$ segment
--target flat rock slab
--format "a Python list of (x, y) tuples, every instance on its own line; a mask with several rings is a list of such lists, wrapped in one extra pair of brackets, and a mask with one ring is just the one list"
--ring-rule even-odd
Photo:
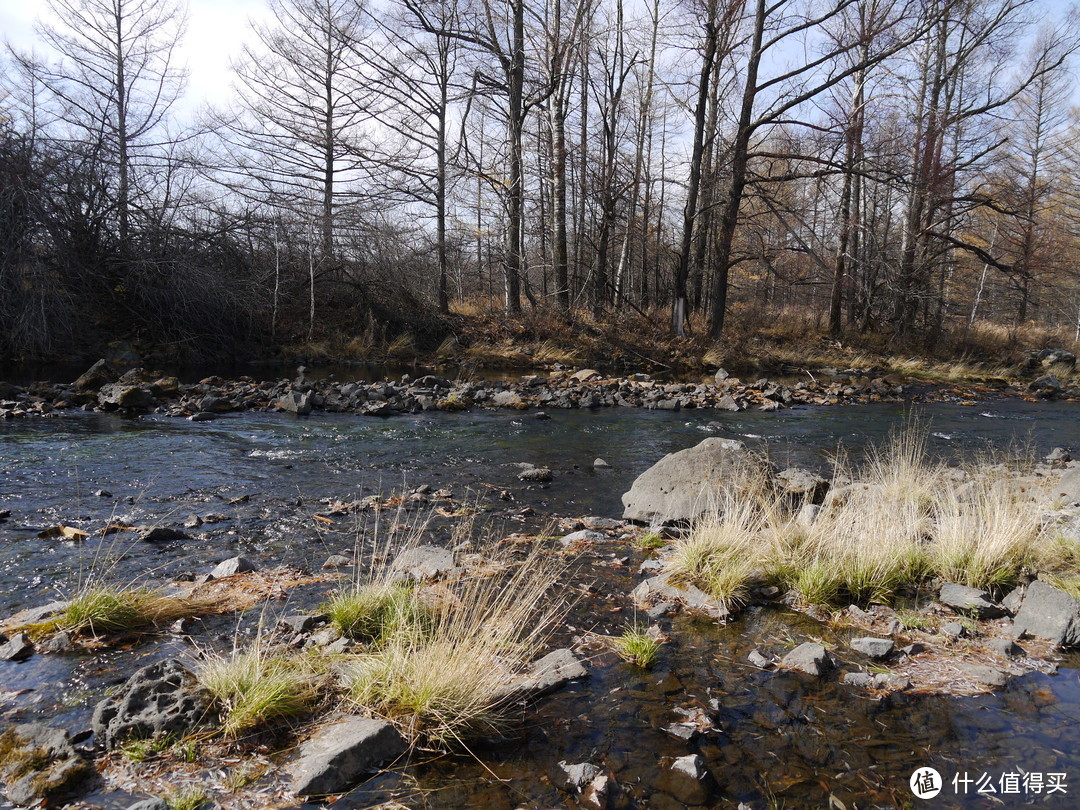
[(495, 702), (505, 703), (535, 699), (561, 688), (571, 681), (587, 677), (589, 673), (583, 662), (575, 656), (571, 650), (564, 648), (551, 652), (534, 662), (523, 675), (507, 685)]
[(894, 644), (893, 640), (870, 637), (851, 639), (850, 645), (852, 649), (869, 657), (875, 660), (880, 660), (886, 658), (893, 652)]
[(436, 579), (447, 575), (455, 571), (454, 555), (451, 550), (436, 546), (425, 545), (407, 549), (399, 554), (391, 565), (391, 571), (402, 572), (417, 580), (427, 580)]
[(1058, 646), (1069, 647), (1080, 644), (1080, 601), (1066, 593), (1039, 580), (1035, 580), (1028, 585), (1022, 604), (1014, 619), (1014, 632), (1017, 637), (1025, 634), (1049, 640)]
[(351, 717), (323, 729), (301, 746), (299, 758), (290, 770), (296, 796), (328, 796), (346, 792), (382, 763), (395, 759), (408, 749), (407, 743), (393, 726), (384, 721), (365, 717)]
[(943, 604), (959, 612), (973, 614), (981, 619), (990, 619), (1004, 616), (1006, 612), (1002, 606), (993, 601), (989, 593), (983, 590), (973, 588), (956, 583), (946, 583), (940, 589), (939, 600)]
[(819, 677), (832, 668), (832, 660), (823, 646), (813, 642), (804, 642), (784, 656), (780, 663), (782, 667), (803, 672), (812, 676)]
[(961, 668), (962, 673), (967, 677), (979, 683), (994, 687), (1000, 687), (1005, 686), (1010, 677), (1008, 673), (986, 666), (969, 664), (965, 665)]
[(0, 779), (3, 783), (5, 796), (16, 805), (65, 806), (55, 802), (76, 792), (84, 781), (94, 773), (86, 759), (73, 748), (65, 729), (48, 727), (42, 724), (31, 723), (13, 726), (0, 735), (0, 747), (5, 753), (5, 758), (0, 763)]
[(746, 457), (746, 446), (740, 441), (711, 437), (692, 447), (666, 455), (637, 478), (629, 491), (622, 496), (625, 519), (652, 524), (659, 524), (691, 521), (706, 512), (715, 505), (715, 497), (726, 480), (730, 479)]
[(662, 601), (673, 601), (684, 605), (688, 608), (722, 621), (728, 620), (731, 616), (730, 611), (703, 591), (692, 585), (682, 587), (671, 584), (667, 574), (662, 573), (656, 576), (644, 580), (632, 591), (631, 596), (638, 604), (647, 605)]

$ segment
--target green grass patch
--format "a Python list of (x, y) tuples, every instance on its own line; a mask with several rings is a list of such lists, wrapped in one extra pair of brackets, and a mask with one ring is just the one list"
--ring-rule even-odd
[(209, 798), (207, 793), (204, 789), (197, 787), (191, 787), (178, 790), (167, 797), (166, 802), (171, 810), (199, 810), (208, 802)]
[(649, 635), (639, 628), (630, 628), (619, 636), (612, 639), (611, 644), (616, 653), (625, 661), (639, 667), (646, 669), (650, 668), (655, 661), (661, 646), (661, 641)]
[(359, 585), (334, 595), (323, 609), (329, 617), (331, 623), (343, 635), (362, 642), (379, 645), (396, 635), (422, 633), (424, 624), (430, 619), (430, 610), (418, 599), (415, 589), (409, 585), (380, 582)]

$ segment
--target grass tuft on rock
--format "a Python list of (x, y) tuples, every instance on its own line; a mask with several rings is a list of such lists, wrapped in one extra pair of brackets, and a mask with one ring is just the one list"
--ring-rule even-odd
[(199, 787), (190, 787), (177, 790), (168, 796), (165, 800), (171, 810), (199, 810), (209, 801), (209, 797), (205, 790)]
[(311, 660), (303, 655), (269, 650), (260, 641), (249, 649), (234, 648), (231, 654), (214, 656), (200, 666), (196, 673), (199, 681), (219, 703), (222, 709), (222, 732), (228, 736), (233, 736), (278, 720), (302, 717), (312, 710), (320, 694), (322, 677)]
[(421, 632), (431, 610), (419, 598), (414, 587), (408, 584), (380, 581), (376, 581), (357, 585), (334, 594), (323, 608), (332, 623), (342, 635), (364, 643), (379, 645), (397, 635)]
[(131, 631), (167, 623), (219, 609), (217, 600), (210, 601), (169, 596), (155, 589), (96, 583), (84, 586), (70, 599), (66, 608), (54, 623), (55, 629), (96, 635)]

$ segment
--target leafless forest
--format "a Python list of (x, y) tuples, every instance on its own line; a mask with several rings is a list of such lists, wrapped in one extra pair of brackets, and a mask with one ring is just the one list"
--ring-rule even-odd
[(711, 338), (796, 316), (835, 336), (869, 334), (925, 348), (989, 322), (1007, 330), (1045, 325), (1071, 336), (1080, 328), (1080, 183), (1073, 58), (1080, 39), (1065, 4), (1025, 0), (268, 0), (273, 12), (233, 55), (232, 104), (216, 109), (185, 98), (185, 71), (175, 51), (184, 36), (185, 9), (171, 0), (50, 0), (56, 22), (38, 25), (36, 41), (7, 43), (0, 81), (0, 356), (59, 356), (95, 339), (136, 338), (197, 352), (345, 334), (437, 341), (450, 313), (497, 309), (511, 317), (600, 322), (616, 317), (670, 332)]

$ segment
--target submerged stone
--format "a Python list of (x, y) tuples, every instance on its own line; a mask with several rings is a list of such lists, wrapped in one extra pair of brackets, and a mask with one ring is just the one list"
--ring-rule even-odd
[(785, 668), (800, 671), (816, 677), (820, 677), (833, 666), (831, 658), (823, 646), (814, 642), (804, 642), (783, 657), (780, 664)]

